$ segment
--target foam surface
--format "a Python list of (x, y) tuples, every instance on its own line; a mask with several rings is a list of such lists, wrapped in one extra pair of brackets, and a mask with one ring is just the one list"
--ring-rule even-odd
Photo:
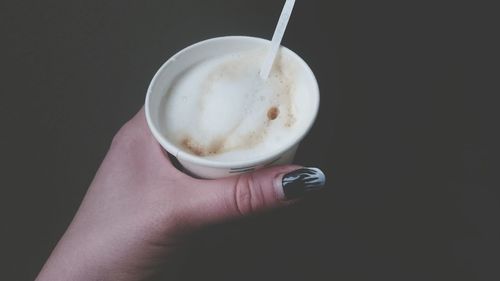
[(299, 72), (300, 68), (298, 62), (280, 53), (268, 79), (264, 81), (259, 77), (260, 64), (266, 54), (263, 49), (229, 54), (205, 60), (191, 67), (177, 78), (175, 83), (170, 87), (162, 101), (161, 126), (164, 130), (165, 136), (183, 150), (192, 154), (223, 161), (258, 157), (280, 148), (288, 141), (296, 137), (305, 122), (301, 122), (301, 106), (299, 102), (300, 95), (307, 89), (306, 81)]

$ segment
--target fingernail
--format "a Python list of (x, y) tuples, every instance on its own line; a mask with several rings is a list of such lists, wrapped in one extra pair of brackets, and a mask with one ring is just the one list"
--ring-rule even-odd
[(302, 168), (284, 175), (282, 179), (282, 185), (284, 194), (286, 199), (289, 200), (296, 199), (302, 197), (307, 193), (316, 191), (321, 189), (325, 186), (326, 178), (324, 173), (320, 169), (316, 168)]

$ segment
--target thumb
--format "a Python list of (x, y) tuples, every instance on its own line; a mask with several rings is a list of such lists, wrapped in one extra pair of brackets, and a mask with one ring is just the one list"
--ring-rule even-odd
[(202, 181), (198, 189), (198, 206), (196, 206), (197, 212), (198, 223), (203, 224), (212, 223), (240, 217), (282, 206), (289, 205), (307, 193), (319, 190), (324, 187), (326, 178), (323, 172), (317, 168), (303, 168), (299, 166), (278, 166), (259, 170), (255, 172), (218, 180)]

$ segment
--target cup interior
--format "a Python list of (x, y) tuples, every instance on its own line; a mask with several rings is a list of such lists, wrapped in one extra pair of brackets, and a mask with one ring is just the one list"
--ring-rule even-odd
[(227, 167), (257, 165), (275, 158), (300, 142), (312, 126), (316, 117), (319, 106), (319, 91), (317, 82), (311, 69), (296, 53), (282, 46), (280, 52), (294, 60), (300, 67), (301, 79), (305, 79), (307, 87), (297, 98), (296, 109), (300, 117), (300, 123), (293, 138), (284, 140), (280, 148), (266, 155), (261, 155), (253, 158), (241, 159), (233, 161), (219, 161), (191, 154), (185, 151), (168, 138), (162, 126), (162, 99), (168, 98), (168, 93), (176, 79), (191, 67), (207, 59), (233, 52), (254, 50), (258, 48), (266, 48), (270, 42), (267, 40), (253, 37), (237, 36), (230, 36), (210, 39), (192, 45), (182, 50), (169, 59), (156, 73), (149, 86), (146, 98), (145, 106), (147, 122), (154, 136), (163, 148), (180, 160), (203, 166), (223, 168)]

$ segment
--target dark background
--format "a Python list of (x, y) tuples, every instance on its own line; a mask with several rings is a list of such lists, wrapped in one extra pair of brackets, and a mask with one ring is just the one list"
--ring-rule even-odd
[[(498, 23), (496, 10), (477, 1), (462, 3), (455, 1), (330, 1), (298, 0), (283, 44), (299, 53), (309, 64), (319, 80), (322, 101), (319, 118), (297, 154), (296, 163), (321, 167), (327, 173), (329, 190), (289, 209), (207, 230), (194, 240), (185, 260), (178, 268), (181, 280), (500, 280), (500, 222), (499, 129), (496, 98), (499, 94)], [(139, 1), (4, 1), (0, 2), (1, 78), (1, 145), (2, 245), (1, 280), (32, 280), (71, 220), (115, 133), (143, 104), (147, 87), (156, 70), (175, 52), (200, 40), (223, 35), (247, 35), (270, 38), (284, 1), (187, 0)]]

